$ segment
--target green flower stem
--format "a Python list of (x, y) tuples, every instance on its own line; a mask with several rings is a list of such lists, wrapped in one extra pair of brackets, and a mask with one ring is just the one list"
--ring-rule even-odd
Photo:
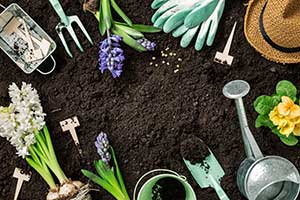
[(68, 179), (62, 170), (60, 166), (56, 157), (51, 139), (49, 132), (46, 126), (44, 126), (43, 130), (35, 133), (37, 142), (32, 149), (33, 149), (33, 153), (31, 153), (32, 157), (36, 159), (35, 160), (39, 159), (41, 163), (45, 163), (46, 166), (48, 166), (58, 179), (60, 183), (61, 184), (62, 184), (68, 181)]
[(49, 186), (51, 190), (56, 188), (56, 185), (52, 176), (52, 175), (49, 170), (45, 162), (41, 161), (38, 157), (32, 145), (31, 147), (30, 145), (29, 150), (31, 157), (26, 157), (26, 159), (27, 163), (39, 173)]

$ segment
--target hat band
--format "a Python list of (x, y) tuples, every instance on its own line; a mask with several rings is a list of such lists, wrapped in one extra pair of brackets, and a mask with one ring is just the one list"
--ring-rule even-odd
[(263, 8), (263, 9), (260, 15), (259, 21), (260, 31), (263, 37), (269, 44), (270, 45), (274, 48), (280, 51), (287, 53), (293, 53), (298, 52), (300, 51), (300, 47), (290, 48), (283, 47), (277, 44), (273, 41), (272, 40), (268, 35), (265, 30), (263, 21), (263, 17), (266, 6), (268, 2), (269, 1), (267, 1)]

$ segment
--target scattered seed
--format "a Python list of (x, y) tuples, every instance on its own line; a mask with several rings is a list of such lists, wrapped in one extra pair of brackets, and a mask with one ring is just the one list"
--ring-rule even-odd
[(156, 60), (156, 57), (152, 57), (152, 60)]
[(170, 56), (173, 56), (173, 53), (169, 53)]
[(148, 63), (151, 65), (153, 65), (153, 62)]
[(180, 69), (176, 69), (175, 68), (174, 73), (177, 73), (179, 70)]
[(179, 59), (177, 60), (181, 62), (183, 60), (181, 58), (177, 58)]
[(180, 68), (180, 65), (177, 64), (176, 67), (179, 68)]
[(174, 53), (172, 54), (175, 56), (178, 54)]
[(168, 47), (164, 50), (167, 51), (171, 48)]
[(158, 64), (155, 64), (155, 67), (158, 67)]
[(162, 64), (165, 64), (165, 61), (163, 59)]
[(168, 62), (165, 64), (170, 65), (170, 63)]

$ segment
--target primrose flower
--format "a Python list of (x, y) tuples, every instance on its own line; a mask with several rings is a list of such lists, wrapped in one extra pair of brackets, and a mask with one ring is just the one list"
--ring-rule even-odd
[(97, 151), (100, 156), (102, 161), (107, 164), (109, 163), (111, 159), (111, 155), (109, 151), (110, 145), (108, 140), (107, 135), (106, 133), (101, 132), (96, 139), (95, 145), (97, 149)]
[(287, 136), (287, 137), (292, 133), (297, 136), (300, 136), (300, 117), (294, 118), (289, 118), (290, 115), (282, 115), (279, 111), (279, 106), (277, 106), (269, 113), (269, 117), (273, 124), (278, 128), (280, 133), (283, 135)]
[(116, 78), (120, 76), (122, 72), (123, 62), (125, 59), (123, 50), (120, 48), (120, 44), (119, 44), (122, 39), (120, 36), (116, 35), (111, 35), (113, 36), (108, 36), (105, 40), (100, 43), (99, 48), (100, 46), (99, 55), (99, 61), (98, 59), (100, 66), (99, 68), (103, 74), (105, 72), (104, 71), (108, 69), (112, 74), (113, 77)]
[(296, 105), (292, 99), (286, 96), (284, 96), (281, 98), (282, 102), (278, 104), (278, 112), (283, 116), (287, 116), (287, 117), (292, 119), (298, 117), (300, 117), (300, 106)]
[(139, 39), (136, 41), (149, 51), (154, 51), (156, 46), (156, 43), (154, 42), (152, 42), (145, 38), (140, 38), (142, 39)]

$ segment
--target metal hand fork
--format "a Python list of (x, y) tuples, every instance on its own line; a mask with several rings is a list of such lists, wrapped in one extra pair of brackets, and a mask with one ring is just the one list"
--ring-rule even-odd
[(60, 0), (49, 0), (49, 1), (56, 12), (60, 18), (60, 23), (56, 26), (56, 30), (62, 42), (65, 49), (70, 57), (72, 58), (73, 56), (67, 44), (63, 34), (62, 31), (65, 27), (75, 42), (77, 46), (80, 50), (82, 52), (84, 51), (80, 43), (72, 26), (72, 23), (76, 23), (82, 31), (91, 44), (93, 44), (93, 42), (90, 36), (86, 30), (84, 26), (78, 17), (79, 16), (73, 15), (75, 16), (67, 16), (64, 11), (59, 1)]

